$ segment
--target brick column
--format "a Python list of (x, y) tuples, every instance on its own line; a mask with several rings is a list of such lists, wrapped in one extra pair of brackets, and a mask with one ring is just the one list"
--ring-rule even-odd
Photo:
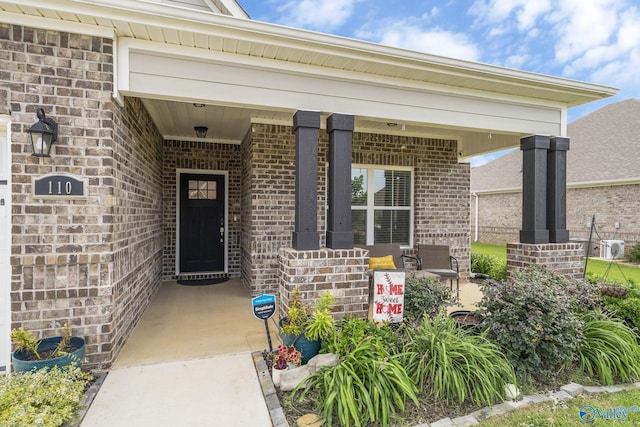
[(288, 310), (291, 292), (296, 288), (300, 289), (302, 299), (313, 305), (323, 291), (328, 291), (334, 296), (335, 304), (333, 312), (334, 317), (338, 319), (350, 314), (363, 318), (367, 318), (369, 306), (368, 251), (360, 248), (335, 250), (326, 248), (317, 250), (299, 251), (288, 248), (280, 248), (278, 257), (279, 265), (278, 277), (279, 283), (278, 295), (279, 293), (278, 313), (282, 318)]
[(354, 127), (354, 119), (353, 115), (333, 114), (327, 120), (327, 130), (329, 134), (328, 198), (328, 212), (326, 242), (327, 247), (335, 249), (353, 249), (354, 241), (351, 218), (351, 168), (352, 146), (352, 135)]
[(569, 242), (569, 232), (566, 228), (566, 159), (569, 148), (569, 138), (556, 137), (550, 139), (550, 148), (547, 155), (547, 227), (549, 231), (549, 241), (556, 243), (564, 243)]
[(319, 234), (317, 230), (317, 210), (318, 162), (318, 130), (320, 126), (320, 112), (297, 111), (293, 118), (295, 138), (296, 174), (295, 219), (295, 228), (293, 234), (292, 245), (295, 250), (310, 250), (319, 249)]
[(549, 242), (549, 231), (547, 227), (547, 151), (550, 146), (550, 137), (535, 135), (521, 139), (521, 149), (523, 153), (523, 173), (522, 228), (520, 232), (520, 242), (534, 244)]
[(507, 243), (507, 272), (511, 276), (514, 271), (523, 270), (531, 264), (537, 264), (566, 277), (570, 279), (582, 280), (583, 276), (583, 267), (582, 257), (584, 250), (581, 243), (559, 243), (537, 244), (515, 243)]

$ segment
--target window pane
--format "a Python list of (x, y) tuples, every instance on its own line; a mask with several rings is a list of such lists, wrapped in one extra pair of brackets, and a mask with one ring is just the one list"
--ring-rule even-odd
[(374, 213), (374, 244), (391, 243), (403, 245), (409, 245), (410, 214), (410, 210), (376, 210)]
[(217, 182), (215, 181), (210, 181), (208, 182), (207, 191), (207, 199), (214, 200), (217, 198)]
[(361, 168), (352, 168), (352, 205), (357, 206), (367, 206), (367, 177), (368, 173), (367, 169)]
[(367, 216), (366, 214), (366, 210), (352, 210), (352, 227), (354, 234), (354, 243), (358, 245), (367, 245), (366, 238), (367, 234), (366, 229), (366, 220)]
[(188, 187), (189, 185), (189, 199), (197, 199), (201, 200), (204, 199), (215, 200), (217, 197), (217, 182), (213, 181), (209, 181), (189, 180)]
[(375, 196), (375, 206), (410, 206), (410, 171), (378, 170), (374, 170)]

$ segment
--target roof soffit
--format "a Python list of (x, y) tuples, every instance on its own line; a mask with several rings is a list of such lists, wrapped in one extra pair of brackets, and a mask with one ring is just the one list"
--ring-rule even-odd
[[(285, 67), (289, 64), (303, 64), (340, 71), (347, 71), (408, 81), (427, 82), (466, 89), (539, 100), (546, 103), (573, 106), (610, 96), (618, 92), (615, 88), (437, 56), (394, 48), (361, 41), (211, 13), (186, 9), (165, 4), (125, 0), (50, 0), (44, 4), (39, 0), (0, 0), (0, 20), (11, 22), (11, 14), (32, 17), (43, 25), (43, 20), (81, 23), (84, 32), (89, 25), (111, 28), (117, 36), (204, 49), (278, 61)], [(221, 0), (223, 4), (236, 3), (229, 0)]]

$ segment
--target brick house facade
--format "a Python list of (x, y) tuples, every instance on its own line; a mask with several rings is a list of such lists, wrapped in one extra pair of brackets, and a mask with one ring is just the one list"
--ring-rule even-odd
[[(251, 295), (274, 292), (285, 300), (292, 284), (306, 285), (310, 296), (324, 289), (333, 289), (343, 313), (366, 310), (366, 251), (356, 248), (326, 249), (329, 137), (323, 122), (332, 112), (350, 110), (356, 118), (351, 155), (352, 164), (403, 167), (412, 172), (412, 235), (406, 252), (413, 252), (417, 244), (446, 243), (461, 261), (462, 278), (469, 276), (470, 206), (470, 169), (463, 157), (490, 150), (483, 133), (487, 126), (495, 130), (494, 143), (536, 132), (561, 134), (563, 109), (548, 85), (562, 87), (567, 83), (511, 70), (489, 70), (497, 83), (491, 89), (504, 92), (498, 102), (492, 92), (479, 90), (488, 66), (480, 65), (461, 78), (459, 68), (439, 63), (441, 70), (434, 74), (431, 65), (440, 59), (421, 54), (407, 57), (406, 52), (350, 41), (221, 16), (176, 10), (133, 0), (126, 14), (102, 0), (89, 5), (68, 1), (84, 17), (96, 12), (114, 17), (93, 27), (65, 20), (66, 15), (36, 20), (27, 9), (19, 22), (11, 2), (0, 1), (0, 76), (0, 197), (6, 197), (10, 208), (11, 236), (0, 236), (0, 256), (5, 245), (11, 253), (0, 260), (0, 279), (11, 283), (2, 297), (7, 301), (1, 351), (6, 357), (9, 327), (23, 327), (46, 336), (56, 335), (63, 323), (71, 323), (74, 333), (87, 338), (87, 367), (109, 367), (162, 282), (184, 277), (237, 276)], [(226, 179), (225, 266), (221, 271), (181, 274), (178, 264), (178, 182), (181, 172), (222, 173)], [(127, 19), (155, 30), (185, 27), (185, 22), (199, 22), (194, 32), (213, 41), (238, 39), (238, 43), (280, 43), (292, 52), (320, 52), (328, 45), (336, 47), (317, 63), (304, 66), (275, 56), (265, 59), (238, 51), (223, 52), (228, 44), (211, 42), (206, 52), (238, 66), (225, 75), (212, 67), (206, 92), (181, 64), (188, 56), (201, 54), (197, 36), (191, 48), (151, 39), (137, 45), (142, 35), (125, 34)], [(321, 248), (312, 252), (291, 249), (296, 213), (296, 155), (292, 113), (304, 109), (323, 111), (317, 151), (317, 221)], [(224, 112), (249, 111), (239, 124), (218, 120), (216, 129), (231, 129), (238, 135), (231, 141), (194, 139), (179, 132), (180, 120), (175, 120), (171, 130), (157, 115), (159, 99), (168, 98), (174, 109), (204, 101)], [(86, 178), (86, 196), (79, 198), (41, 198), (33, 195), (33, 180), (54, 173)], [(36, 108), (43, 108), (60, 126), (51, 157), (32, 157), (27, 131), (34, 124)], [(370, 69), (353, 78), (354, 70), (324, 67), (319, 64), (346, 54)], [(585, 84), (569, 91), (572, 103), (584, 103), (613, 89)], [(172, 63), (185, 74), (177, 89), (169, 84)], [(527, 121), (532, 109), (550, 118), (545, 126)], [(143, 54), (168, 63), (160, 67), (136, 60)], [(137, 78), (144, 66), (167, 74)], [(513, 79), (526, 81), (534, 92), (524, 95)], [(451, 93), (448, 72), (458, 91), (469, 90), (465, 96)], [(219, 65), (193, 59), (193, 68)], [(512, 97), (514, 106), (505, 115), (504, 102)], [(438, 107), (444, 99), (450, 103), (447, 112)], [(402, 120), (402, 130), (390, 128)], [(311, 76), (321, 83), (308, 85)], [(264, 96), (270, 90), (282, 96)], [(211, 89), (233, 87), (234, 91)]]

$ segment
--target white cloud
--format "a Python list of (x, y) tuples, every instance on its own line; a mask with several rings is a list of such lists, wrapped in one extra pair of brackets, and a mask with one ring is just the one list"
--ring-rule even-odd
[(553, 23), (553, 30), (558, 32), (559, 37), (556, 44), (556, 59), (560, 61), (565, 62), (584, 55), (588, 50), (609, 44), (619, 25), (620, 0), (593, 0), (588, 2), (581, 0), (564, 0), (559, 3), (560, 7), (557, 11), (551, 14), (550, 18)]
[(375, 30), (361, 30), (359, 36), (363, 36), (373, 41), (383, 44), (411, 50), (472, 61), (477, 61), (480, 55), (478, 47), (466, 34), (447, 31), (439, 28), (432, 28), (426, 29), (409, 20), (386, 21), (386, 25), (378, 25)]
[(363, 0), (287, 0), (275, 8), (282, 16), (277, 23), (293, 27), (312, 29), (328, 32), (345, 24), (351, 17), (354, 11), (355, 4)]
[(474, 27), (477, 35), (481, 31), (495, 43), (484, 44), (486, 57), (480, 59), (514, 68), (529, 67), (531, 71), (559, 73), (566, 77), (592, 81), (623, 88), (625, 97), (637, 96), (640, 91), (640, 37), (640, 13), (637, 0), (557, 0), (553, 2), (546, 0), (475, 0), (468, 12), (474, 18)]
[[(584, 75), (589, 80), (605, 82), (610, 85), (636, 87), (640, 81), (638, 70), (640, 51), (640, 10), (617, 1), (600, 0), (579, 11), (572, 8), (580, 4), (580, 8), (584, 3), (577, 3), (573, 0), (565, 0), (563, 7), (556, 16), (565, 13), (566, 27), (559, 35), (556, 47), (556, 58), (560, 63), (565, 63), (564, 74), (571, 77)], [(631, 96), (637, 96), (637, 89)]]
[(551, 5), (549, 0), (477, 0), (471, 6), (469, 12), (477, 16), (476, 21), (476, 25), (484, 26), (499, 23), (505, 24), (511, 19), (511, 15), (514, 14), (517, 27), (520, 31), (525, 31), (534, 27), (539, 17), (551, 10)]

